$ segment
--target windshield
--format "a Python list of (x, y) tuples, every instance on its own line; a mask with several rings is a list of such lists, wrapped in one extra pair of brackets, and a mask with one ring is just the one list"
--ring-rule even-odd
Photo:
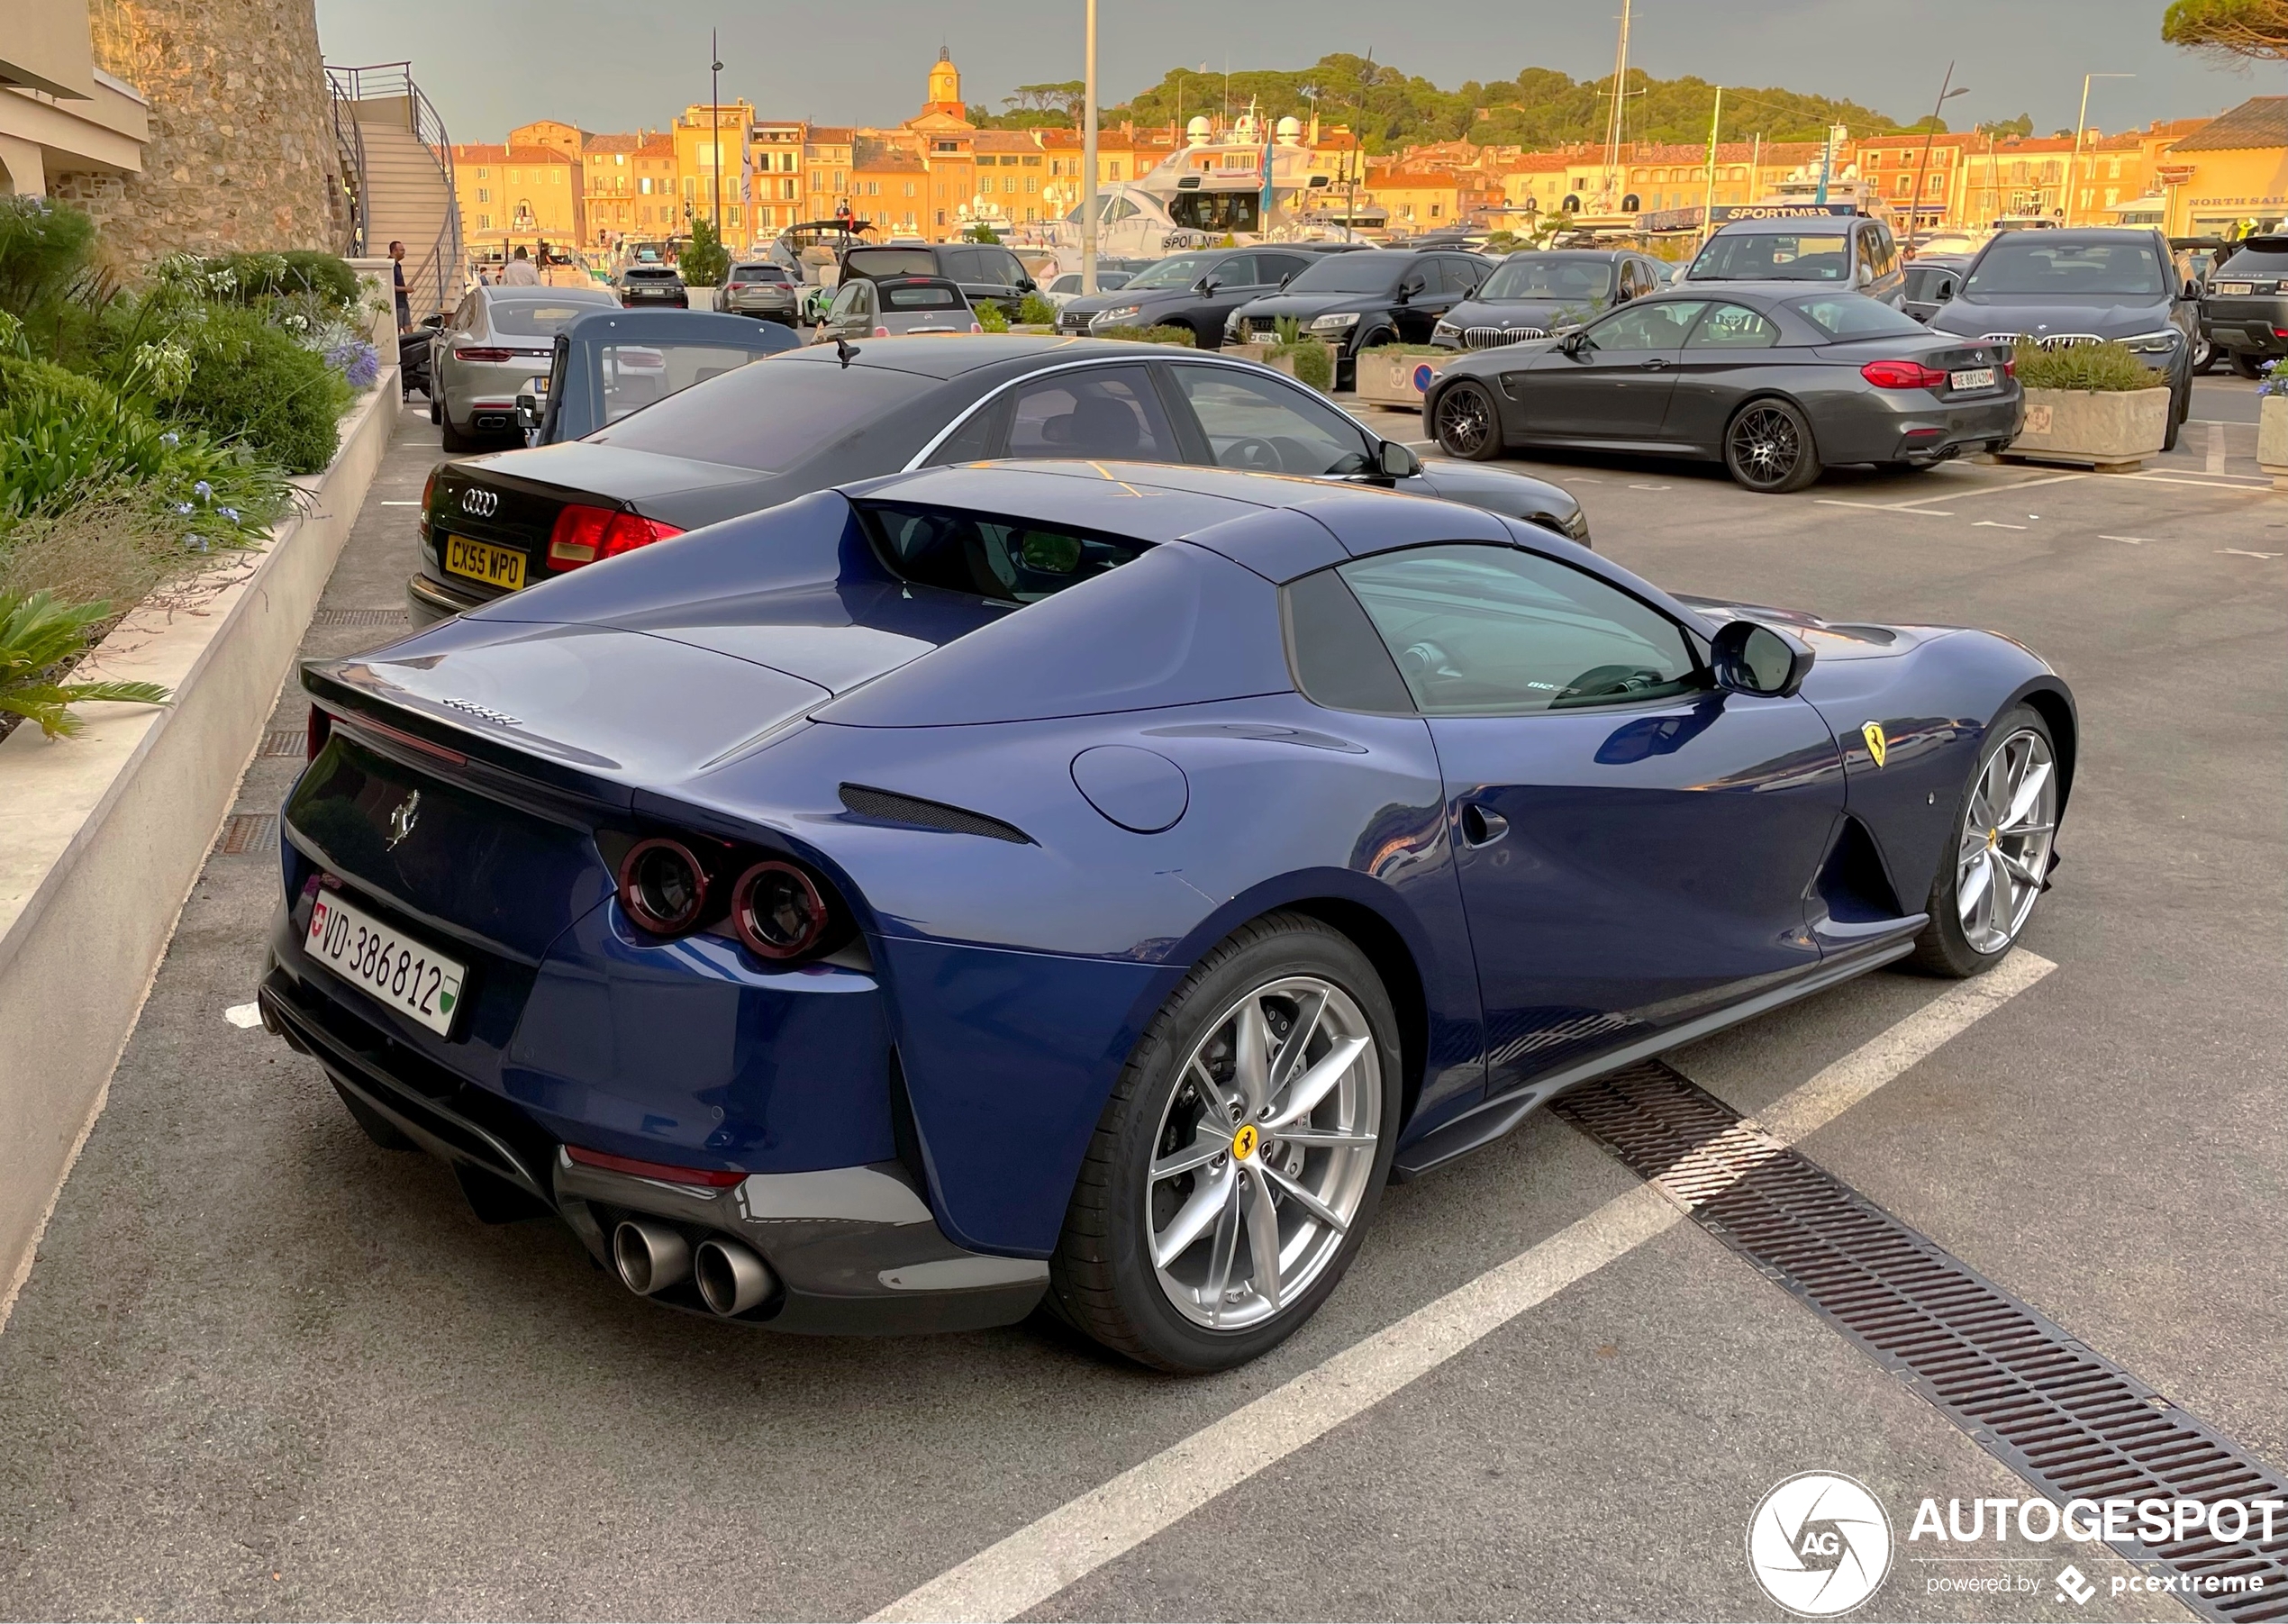
[(2230, 270), (2272, 277), (2288, 273), (2288, 237), (2246, 241), (2232, 249), (2217, 268), (2221, 270)]
[(1520, 252), (1503, 260), (1476, 296), (1481, 300), (1542, 298), (1593, 299), (1607, 295), (1614, 276), (1612, 262), (1600, 259), (1568, 259)]
[(937, 509), (884, 504), (865, 507), (891, 568), (907, 580), (964, 594), (1027, 604), (1107, 572), (1139, 557), (1149, 544), (1085, 534), (1036, 523)]
[(1289, 293), (1350, 293), (1381, 295), (1394, 290), (1403, 273), (1417, 263), (1412, 256), (1387, 256), (1370, 251), (1322, 256), (1293, 279), (1286, 287)]
[(2047, 233), (2026, 232), (1996, 238), (1978, 260), (1965, 286), (1972, 295), (2033, 295), (2068, 299), (2087, 295), (2157, 297), (2166, 293), (2170, 286), (2150, 240), (2142, 237), (2097, 241), (2062, 240)]
[(1176, 255), (1159, 261), (1132, 277), (1128, 286), (1133, 288), (1187, 287), (1211, 270), (1216, 257), (1203, 254)]
[[(788, 358), (740, 367), (705, 389), (671, 395), (662, 386), (660, 403), (588, 437), (594, 441), (766, 472), (790, 468), (848, 432), (880, 419), (936, 383), (915, 375), (866, 367), (847, 367)], [(631, 399), (639, 391), (630, 378)]]
[(495, 301), (491, 304), (490, 321), (493, 331), (508, 336), (549, 336), (579, 316), (610, 306), (599, 300), (594, 303), (551, 302), (546, 303)]
[(1926, 334), (1929, 330), (1913, 319), (1881, 302), (1857, 294), (1839, 294), (1831, 295), (1794, 300), (1790, 306), (1829, 337), (1839, 340), (1898, 337)]
[(1719, 233), (1692, 263), (1687, 279), (1845, 281), (1849, 272), (1848, 236), (1840, 232), (1753, 232)]
[(849, 275), (878, 277), (900, 276), (933, 276), (938, 274), (938, 265), (928, 249), (864, 249), (852, 250), (846, 258), (846, 268)]

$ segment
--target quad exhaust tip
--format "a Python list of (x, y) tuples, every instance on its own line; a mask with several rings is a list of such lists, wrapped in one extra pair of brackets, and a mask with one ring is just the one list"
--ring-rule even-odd
[(693, 1266), (700, 1293), (710, 1309), (720, 1317), (735, 1318), (759, 1305), (776, 1285), (770, 1268), (757, 1253), (739, 1242), (722, 1238), (713, 1238), (702, 1243), (694, 1256)]
[(675, 1285), (691, 1275), (693, 1251), (685, 1237), (670, 1225), (638, 1219), (622, 1221), (613, 1231), (613, 1250), (615, 1267), (625, 1286), (639, 1294), (649, 1295)]

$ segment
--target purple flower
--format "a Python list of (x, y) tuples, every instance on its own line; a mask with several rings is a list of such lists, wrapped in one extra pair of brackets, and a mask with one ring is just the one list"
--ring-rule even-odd
[(218, 509), (219, 515), (234, 524), (240, 523), (241, 519), (240, 511), (232, 506), (224, 506)]
[(194, 485), (194, 495), (202, 502), (211, 501), (213, 494), (213, 487), (209, 482), (201, 479)]

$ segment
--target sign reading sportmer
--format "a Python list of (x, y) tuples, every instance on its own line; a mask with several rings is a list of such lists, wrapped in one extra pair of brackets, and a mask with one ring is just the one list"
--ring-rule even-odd
[(1769, 1491), (1753, 1512), (1746, 1542), (1750, 1569), (1767, 1595), (1781, 1607), (1802, 1617), (1826, 1618), (1845, 1613), (1866, 1601), (1883, 1583), (1892, 1562), (1893, 1533), (1885, 1511), (1865, 1486), (1848, 1476), (1809, 1471), (1788, 1478)]

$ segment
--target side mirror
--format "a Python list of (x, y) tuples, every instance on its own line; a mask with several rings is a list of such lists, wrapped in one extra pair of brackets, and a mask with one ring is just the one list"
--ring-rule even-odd
[(1425, 284), (1414, 278), (1408, 278), (1400, 285), (1396, 291), (1395, 298), (1398, 303), (1406, 303), (1424, 290)]
[(2197, 301), (2202, 295), (2202, 286), (2198, 280), (2188, 278), (2184, 285), (2182, 297), (2187, 301)]
[(1408, 447), (1396, 441), (1385, 440), (1380, 443), (1378, 457), (1379, 468), (1383, 476), (1394, 480), (1418, 476), (1421, 471), (1421, 461)]
[(1195, 280), (1189, 290), (1194, 295), (1205, 296), (1212, 293), (1214, 285), (1209, 277), (1203, 276)]
[(1038, 291), (1038, 283), (1030, 277), (1021, 277), (1015, 284), (1017, 291), (1021, 294), (1029, 294)]
[(1293, 280), (1296, 273), (1290, 272), (1281, 277), (1277, 286), (1283, 292)]
[(1585, 333), (1577, 329), (1565, 334), (1560, 340), (1557, 348), (1563, 353), (1569, 356), (1577, 356), (1589, 347)]
[(1814, 661), (1813, 650), (1794, 637), (1756, 621), (1736, 621), (1724, 625), (1712, 640), (1712, 663), (1716, 682), (1721, 689), (1761, 696), (1787, 697), (1798, 693)]

